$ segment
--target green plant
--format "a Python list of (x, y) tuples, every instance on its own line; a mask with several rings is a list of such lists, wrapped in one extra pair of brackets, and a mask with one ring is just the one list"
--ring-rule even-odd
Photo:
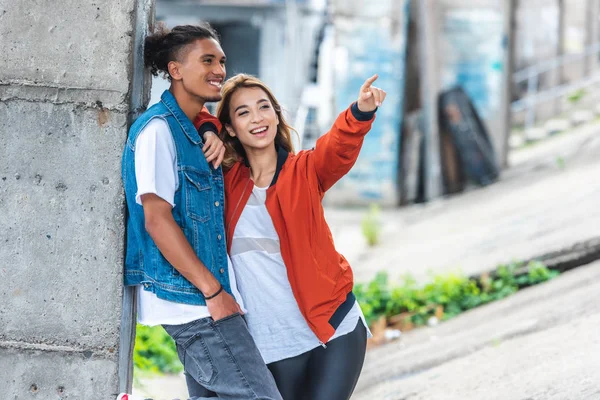
[(561, 169), (564, 169), (566, 165), (564, 158), (560, 156), (557, 156), (556, 158), (556, 162), (557, 166)]
[(150, 327), (138, 324), (136, 328), (136, 339), (133, 357), (134, 365), (136, 372), (147, 373), (177, 373), (182, 371), (183, 367), (179, 361), (175, 344), (169, 335), (159, 326)]
[(463, 312), (487, 303), (507, 297), (522, 288), (546, 281), (558, 275), (558, 271), (551, 271), (542, 263), (538, 261), (532, 261), (527, 266), (527, 273), (521, 272), (523, 264), (517, 262), (499, 266), (492, 274), (486, 274), (477, 279), (469, 278), (457, 273), (438, 274), (431, 277), (430, 281), (424, 284), (420, 284), (410, 275), (403, 276), (398, 285), (391, 285), (387, 274), (381, 272), (369, 283), (355, 285), (354, 292), (360, 304), (366, 319), (369, 324), (383, 316), (388, 318), (394, 316), (405, 314), (415, 326), (425, 325), (430, 317), (440, 313), (443, 320), (449, 319)]
[(567, 96), (567, 100), (573, 104), (576, 104), (581, 101), (582, 98), (587, 94), (586, 90), (582, 88), (577, 90), (573, 92)]
[(384, 315), (386, 310), (387, 304), (390, 299), (388, 276), (386, 272), (379, 272), (373, 280), (366, 285), (360, 284), (355, 285), (354, 289), (354, 293), (361, 306), (363, 313), (368, 324), (381, 315)]
[(381, 226), (380, 213), (380, 207), (375, 204), (371, 204), (368, 211), (363, 218), (361, 224), (362, 232), (369, 246), (373, 246), (377, 245), (380, 241)]
[(523, 276), (518, 278), (518, 282), (521, 287), (529, 286), (544, 282), (548, 280), (552, 279), (560, 274), (560, 272), (555, 270), (549, 270), (542, 262), (538, 261), (531, 261), (528, 265), (528, 273)]

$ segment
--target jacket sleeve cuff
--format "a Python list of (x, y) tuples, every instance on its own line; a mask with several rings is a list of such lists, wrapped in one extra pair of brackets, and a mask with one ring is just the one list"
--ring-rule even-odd
[(354, 102), (351, 106), (351, 112), (354, 118), (359, 121), (363, 122), (371, 120), (375, 114), (377, 110), (377, 107), (374, 111), (366, 112), (360, 111), (358, 107), (357, 102)]
[(218, 130), (215, 124), (211, 122), (204, 122), (199, 126), (198, 131), (198, 132), (202, 138), (204, 137), (204, 133), (211, 131), (216, 134), (218, 134)]

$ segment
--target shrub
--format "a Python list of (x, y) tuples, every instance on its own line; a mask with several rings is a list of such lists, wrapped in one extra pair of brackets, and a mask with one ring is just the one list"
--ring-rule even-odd
[(369, 209), (369, 210), (363, 218), (361, 224), (362, 232), (369, 246), (375, 246), (380, 242), (381, 226), (380, 213), (380, 209), (378, 205), (372, 204)]
[(135, 370), (145, 373), (177, 373), (182, 371), (183, 367), (179, 360), (175, 344), (171, 337), (167, 334), (161, 326), (150, 327), (138, 324), (136, 328), (136, 339), (133, 358)]
[(513, 263), (499, 266), (492, 274), (484, 274), (478, 279), (469, 278), (457, 273), (433, 275), (429, 283), (419, 285), (412, 276), (406, 275), (401, 278), (399, 285), (390, 285), (387, 273), (380, 272), (369, 284), (355, 284), (354, 292), (360, 304), (368, 324), (383, 316), (387, 318), (401, 314), (406, 313), (413, 324), (417, 326), (424, 325), (430, 317), (442, 311), (441, 318), (445, 320), (453, 317), (463, 312), (487, 303), (507, 297), (522, 288), (546, 281), (557, 276), (559, 272), (549, 270), (542, 262), (532, 261), (527, 266), (527, 273), (520, 272), (521, 263)]

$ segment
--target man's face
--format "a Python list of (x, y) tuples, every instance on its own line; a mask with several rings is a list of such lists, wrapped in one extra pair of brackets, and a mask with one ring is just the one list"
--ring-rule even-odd
[(219, 43), (213, 39), (200, 39), (184, 48), (182, 56), (183, 60), (180, 62), (176, 62), (178, 67), (178, 75), (176, 80), (180, 80), (184, 88), (190, 95), (198, 97), (207, 102), (215, 102), (221, 100), (221, 88), (226, 74), (225, 65), (226, 57)]

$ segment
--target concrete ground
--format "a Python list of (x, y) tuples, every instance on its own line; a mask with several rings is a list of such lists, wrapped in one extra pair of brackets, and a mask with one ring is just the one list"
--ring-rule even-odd
[(408, 332), (399, 340), (369, 351), (353, 400), (481, 400), (567, 400), (600, 399), (600, 261), (565, 273), (552, 281), (522, 291), (501, 301), (473, 310), (435, 327)]

